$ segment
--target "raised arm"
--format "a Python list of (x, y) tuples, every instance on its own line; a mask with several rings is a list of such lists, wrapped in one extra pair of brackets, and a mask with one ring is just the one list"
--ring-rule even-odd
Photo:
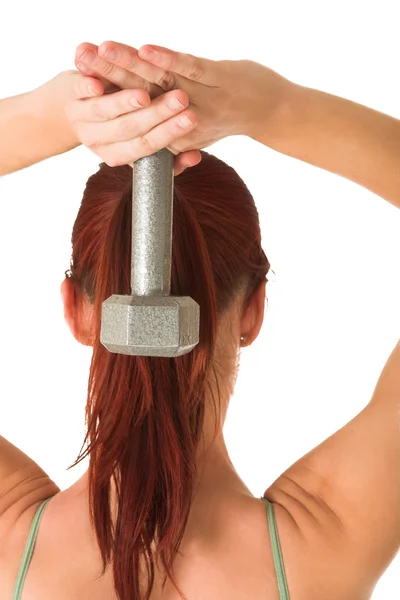
[[(0, 100), (0, 176), (22, 169), (55, 155), (61, 154), (83, 144), (111, 166), (130, 163), (165, 146), (180, 136), (184, 135), (196, 125), (196, 114), (186, 108), (189, 102), (186, 94), (178, 90), (160, 95), (154, 85), (149, 84), (139, 77), (131, 75), (125, 82), (129, 86), (137, 85), (135, 89), (120, 90), (117, 86), (101, 78), (87, 77), (76, 71), (72, 70), (63, 72), (33, 91)], [(200, 159), (199, 152), (193, 151), (177, 155), (175, 162), (175, 174), (179, 173), (189, 166), (196, 164)], [(152, 102), (147, 88), (157, 97)], [(192, 120), (182, 123), (180, 119), (185, 116)], [(161, 133), (158, 127), (162, 123)]]
[(79, 142), (73, 132), (62, 109), (63, 105), (60, 95), (64, 90), (58, 85), (60, 78), (32, 91), (0, 100), (0, 176), (25, 168), (52, 156), (60, 154), (78, 146)]
[[(282, 135), (273, 140), (273, 148), (280, 152), (342, 176), (357, 183), (375, 193), (394, 205), (400, 208), (400, 120), (346, 99), (314, 89), (293, 85), (285, 103), (282, 107), (285, 127), (281, 129)], [(256, 140), (270, 145), (270, 134), (267, 123), (252, 134)]]
[[(228, 135), (245, 134), (277, 151), (350, 179), (372, 191), (394, 205), (400, 208), (400, 120), (337, 96), (295, 84), (267, 67), (251, 61), (212, 61), (154, 46), (144, 46), (138, 51), (128, 46), (114, 42), (105, 42), (98, 47), (92, 44), (84, 44), (78, 51), (76, 59), (77, 68), (86, 68), (88, 73), (96, 73), (106, 76), (111, 71), (114, 79), (122, 88), (132, 73), (155, 80), (164, 90), (179, 88), (187, 92), (198, 117), (198, 124), (195, 130), (171, 146), (177, 151), (205, 147)], [(81, 53), (88, 47), (97, 53), (90, 64), (82, 63)], [(119, 53), (114, 59), (107, 53), (112, 50)], [(149, 70), (149, 65), (158, 68), (154, 73)]]

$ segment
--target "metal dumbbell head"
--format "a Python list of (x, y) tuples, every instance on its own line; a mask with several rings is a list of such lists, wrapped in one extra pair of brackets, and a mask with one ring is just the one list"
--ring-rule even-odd
[(131, 284), (131, 296), (114, 294), (102, 304), (100, 341), (110, 352), (142, 356), (176, 357), (188, 353), (199, 343), (199, 305), (190, 297), (170, 297), (172, 242), (173, 194), (173, 154), (165, 149), (151, 156), (143, 158), (133, 164), (132, 213)]
[(158, 356), (175, 357), (186, 353), (193, 349), (198, 342), (199, 316), (198, 304), (189, 297), (148, 297), (113, 295), (103, 303), (102, 314), (102, 327), (101, 340), (110, 352), (147, 356)]

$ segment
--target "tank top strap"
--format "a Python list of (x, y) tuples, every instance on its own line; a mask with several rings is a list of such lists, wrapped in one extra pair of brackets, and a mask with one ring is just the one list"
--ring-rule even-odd
[(35, 514), (31, 527), (19, 571), (14, 591), (13, 600), (20, 600), (26, 576), (31, 560), (39, 529), (40, 523), (45, 507), (51, 498), (47, 498), (38, 508)]
[(273, 505), (265, 497), (261, 497), (266, 507), (269, 530), (273, 557), (277, 579), (278, 587), (280, 596), (280, 600), (290, 600), (282, 554)]

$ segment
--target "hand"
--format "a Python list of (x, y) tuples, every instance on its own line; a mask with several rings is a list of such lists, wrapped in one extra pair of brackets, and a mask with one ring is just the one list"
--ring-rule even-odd
[[(127, 71), (118, 68), (98, 56), (98, 46), (90, 43), (82, 43), (76, 48), (75, 59), (75, 66), (82, 74), (95, 77), (103, 84), (106, 93), (112, 92), (124, 89), (142, 89), (149, 93), (151, 98), (155, 98), (162, 94), (165, 90), (161, 87), (151, 82), (144, 77), (139, 76), (132, 72)], [(154, 80), (155, 69), (150, 66), (149, 73)]]
[[(163, 94), (152, 101), (147, 91), (143, 89), (128, 89), (110, 93), (112, 87), (107, 83), (109, 93), (105, 94), (105, 87), (101, 80), (83, 76), (74, 70), (61, 73), (46, 84), (46, 94), (58, 98), (58, 102), (62, 102), (68, 125), (76, 139), (76, 146), (81, 142), (111, 167), (126, 164), (130, 164), (142, 157), (152, 154), (159, 150), (168, 146), (196, 126), (196, 116), (192, 110), (186, 110), (189, 100), (186, 93), (178, 90)], [(196, 151), (178, 155), (175, 160), (175, 174), (177, 175), (189, 166), (193, 166), (201, 160), (199, 153)]]
[[(267, 130), (272, 144), (274, 139), (280, 134), (285, 107), (285, 98), (292, 84), (286, 79), (270, 69), (252, 61), (214, 61), (200, 58), (155, 46), (143, 46), (138, 52), (135, 48), (114, 42), (105, 42), (98, 47), (91, 45), (92, 49), (97, 49), (97, 53), (90, 65), (85, 63), (85, 57), (75, 59), (77, 68), (89, 69), (93, 74), (101, 76), (124, 88), (129, 87), (132, 76), (143, 78), (157, 86), (156, 91), (178, 89), (185, 91), (189, 96), (191, 105), (197, 114), (198, 123), (196, 129), (172, 143), (170, 149), (179, 152), (195, 148), (203, 148), (227, 136), (242, 134), (255, 138), (260, 127)], [(117, 53), (115, 58), (108, 54), (112, 49)]]

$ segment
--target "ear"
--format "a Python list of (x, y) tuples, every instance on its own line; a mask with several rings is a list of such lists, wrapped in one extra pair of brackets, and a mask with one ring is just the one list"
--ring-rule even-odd
[(76, 287), (70, 278), (65, 278), (61, 285), (60, 290), (62, 298), (64, 310), (64, 317), (73, 335), (78, 342), (84, 345), (90, 346), (94, 346), (94, 338), (92, 332), (93, 309), (89, 302), (77, 293)]
[(65, 278), (62, 283), (60, 289), (63, 305), (64, 317), (68, 326), (76, 340), (79, 341), (79, 334), (77, 321), (76, 314), (77, 316), (76, 305), (75, 290), (73, 282), (70, 278)]
[(266, 286), (267, 280), (263, 280), (254, 293), (248, 307), (242, 315), (241, 324), (241, 336), (244, 336), (245, 340), (242, 346), (246, 346), (251, 345), (258, 336), (264, 319), (266, 292)]

